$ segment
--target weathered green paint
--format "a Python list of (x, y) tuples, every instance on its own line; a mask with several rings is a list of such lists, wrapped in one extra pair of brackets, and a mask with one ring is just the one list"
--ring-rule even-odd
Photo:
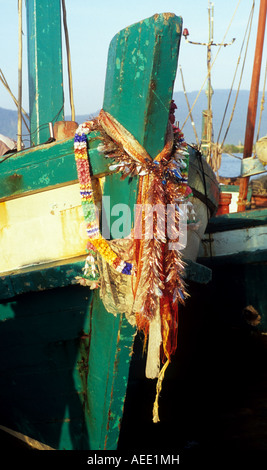
[(88, 416), (85, 409), (87, 397), (83, 387), (84, 373), (81, 369), (82, 362), (86, 363), (87, 356), (85, 335), (90, 333), (90, 300), (91, 292), (79, 286), (71, 286), (67, 288), (51, 289), (39, 292), (20, 295), (6, 302), (0, 304), (0, 355), (1, 421), (11, 428), (47, 444), (56, 449), (90, 449), (90, 442), (88, 432)]
[[(1, 364), (0, 385), (3, 399), (0, 403), (4, 408), (5, 425), (16, 429), (57, 449), (116, 449), (126, 390), (133, 340), (135, 332), (123, 315), (114, 316), (105, 310), (97, 292), (92, 292), (79, 286), (66, 286), (76, 271), (77, 265), (67, 269), (63, 264), (56, 266), (46, 266), (47, 270), (38, 269), (11, 273), (2, 280), (1, 291), (5, 291), (6, 284), (9, 299), (0, 303), (1, 333), (1, 345), (4, 349), (5, 359)], [(104, 103), (103, 108), (112, 113), (139, 141), (153, 157), (161, 150), (163, 146), (177, 63), (182, 23), (181, 19), (169, 14), (156, 16), (127, 28), (112, 40), (109, 53)], [(71, 182), (77, 178), (72, 147), (70, 140), (22, 153), (5, 161), (2, 165), (4, 169), (2, 176), (4, 187), (1, 198), (25, 195), (31, 191), (48, 189), (56, 185)], [(118, 174), (105, 177), (104, 194), (111, 196), (111, 204), (124, 202), (133, 206), (137, 196), (138, 179), (121, 182)], [(107, 169), (106, 161), (95, 153), (97, 162), (94, 174), (101, 174), (100, 168)], [(9, 180), (12, 176), (18, 182), (12, 186)], [(90, 153), (91, 162), (96, 161)], [(56, 287), (61, 278), (60, 288)]]
[[(88, 404), (90, 412), (89, 425), (90, 444), (92, 449), (107, 449), (111, 450), (116, 449), (118, 440), (128, 379), (130, 361), (135, 330), (129, 324), (123, 315), (114, 316), (106, 312), (98, 295), (94, 295), (92, 304), (91, 323), (90, 348), (88, 367)], [(113, 434), (109, 435), (111, 429)]]
[(37, 0), (26, 0), (27, 10), (28, 56), (29, 94), (31, 143), (35, 145), (46, 142), (49, 137), (49, 130), (48, 123), (64, 119), (63, 105), (64, 103), (63, 88), (62, 59), (61, 30), (61, 4), (60, 0), (50, 0), (45, 2)]
[(205, 233), (213, 233), (226, 231), (245, 228), (254, 227), (262, 225), (267, 224), (267, 209), (261, 209), (259, 210), (252, 210), (241, 212), (229, 213), (214, 217), (210, 219)]
[[(122, 406), (123, 397), (120, 382), (125, 389), (127, 378), (124, 368), (130, 360), (132, 329), (128, 323), (121, 327), (122, 317), (110, 315), (106, 316), (99, 302), (98, 314), (92, 319), (91, 308), (91, 291), (76, 285), (67, 288), (49, 289), (42, 292), (27, 293), (0, 304), (0, 318), (1, 322), (0, 335), (0, 356), (1, 420), (9, 427), (47, 444), (56, 449), (79, 450), (104, 448), (98, 443), (104, 441), (107, 449), (116, 449), (119, 416), (116, 408)], [(112, 435), (107, 437), (107, 429), (100, 424), (107, 421), (101, 413), (108, 413), (109, 427)], [(92, 415), (92, 408), (98, 416), (96, 421)], [(111, 396), (106, 396), (110, 388), (112, 392)], [(116, 375), (120, 375), (117, 386)], [(95, 382), (99, 383), (99, 389), (95, 386)], [(113, 402), (116, 410), (112, 410)]]
[[(0, 298), (2, 301), (26, 293), (43, 291), (60, 287), (65, 287), (76, 284), (75, 276), (80, 276), (82, 268), (84, 267), (84, 257), (74, 259), (49, 263), (44, 266), (37, 266), (29, 268), (23, 268), (0, 276)], [(185, 280), (206, 284), (211, 280), (211, 270), (205, 266), (203, 266), (190, 260), (185, 260)]]
[[(46, 190), (50, 188), (77, 180), (77, 173), (73, 148), (73, 139), (69, 139), (63, 141), (45, 145), (41, 145), (18, 153), (11, 156), (1, 164), (0, 185), (0, 199), (7, 199), (14, 196), (24, 195), (28, 192)], [(90, 144), (90, 160), (94, 176), (100, 176), (108, 171), (107, 163), (103, 157), (98, 152), (96, 148), (99, 142), (93, 140)]]
[[(115, 36), (110, 45), (108, 60), (104, 101), (103, 108), (110, 113), (131, 132), (153, 157), (163, 148), (177, 63), (181, 30), (181, 19), (172, 15), (167, 22), (166, 15), (158, 15), (125, 29)], [(94, 391), (94, 398), (90, 395), (92, 402), (90, 417), (95, 424), (91, 429), (90, 435), (97, 448), (114, 449), (119, 436), (119, 426), (122, 415), (128, 377), (130, 360), (129, 352), (133, 343), (134, 331), (128, 324), (124, 315), (111, 337), (113, 342), (111, 346), (114, 364), (119, 373), (115, 374), (114, 367), (107, 370), (101, 361), (101, 367), (109, 376), (104, 397), (103, 392), (103, 384), (99, 378), (99, 365), (94, 356), (92, 363), (89, 358), (90, 385)], [(138, 184), (137, 178), (120, 181), (120, 175), (114, 175), (106, 176), (102, 194), (110, 196), (110, 203), (111, 207), (118, 203), (126, 203), (131, 209), (132, 216), (137, 196)], [(111, 339), (110, 330), (106, 328), (106, 320), (109, 316), (98, 298), (98, 291), (93, 297), (92, 316), (92, 325), (96, 324), (92, 338), (91, 348), (96, 344), (94, 351), (98, 353), (101, 349), (101, 343), (97, 342), (97, 332), (100, 328), (99, 317), (101, 316), (102, 335), (101, 342), (107, 333), (107, 340)], [(120, 344), (127, 340), (128, 353), (124, 351)], [(132, 60), (135, 56), (142, 59)], [(169, 69), (165, 69), (166, 61)]]
[(80, 275), (84, 264), (84, 257), (75, 259), (51, 263), (44, 266), (37, 266), (29, 268), (23, 268), (10, 273), (0, 276), (0, 300), (8, 299), (26, 293), (39, 291), (43, 291), (60, 287), (66, 287), (76, 283), (75, 277)]
[[(160, 135), (157, 131), (160, 121), (162, 129), (166, 129), (169, 109), (170, 97), (172, 93), (176, 70), (177, 58), (179, 48), (182, 20), (174, 16), (169, 18), (168, 23), (163, 15), (159, 15), (154, 28), (148, 20), (144, 21), (137, 40), (135, 33), (132, 28), (127, 28), (114, 38), (110, 46), (110, 60), (107, 68), (107, 72), (104, 103), (103, 107), (118, 119), (129, 131), (132, 125), (131, 132), (154, 158), (164, 145), (165, 131)], [(73, 139), (41, 146), (20, 152), (6, 159), (1, 167), (0, 184), (0, 200), (15, 195), (23, 194), (27, 191), (43, 190), (56, 185), (66, 183), (77, 179), (77, 175), (73, 151)], [(93, 175), (98, 176), (108, 172), (107, 162), (99, 154), (97, 150), (98, 141), (91, 140), (90, 145), (90, 159)], [(117, 187), (119, 175), (108, 180)], [(118, 69), (116, 60), (121, 54), (125, 57), (120, 62), (120, 69)], [(123, 52), (123, 36), (127, 46)], [(164, 28), (169, 28), (170, 35), (166, 35)], [(132, 78), (120, 81), (123, 76)], [(132, 79), (138, 70), (138, 78)], [(136, 187), (137, 180), (130, 184)], [(144, 83), (149, 84), (145, 92)], [(131, 42), (137, 43), (140, 50), (135, 46)], [(160, 73), (157, 69), (161, 63)], [(112, 80), (112, 69), (115, 75)], [(114, 101), (120, 103), (116, 107)], [(135, 97), (129, 102), (131, 96)], [(147, 64), (144, 68), (142, 63)], [(122, 195), (121, 190), (118, 195)]]
[(161, 14), (145, 20), (122, 31), (114, 37), (110, 45), (106, 79), (104, 104), (103, 108), (111, 113), (125, 127), (131, 132), (140, 143), (144, 145), (149, 154), (154, 158), (164, 146), (164, 139), (168, 121), (170, 101), (172, 94), (176, 71), (182, 24), (182, 19), (172, 14)]

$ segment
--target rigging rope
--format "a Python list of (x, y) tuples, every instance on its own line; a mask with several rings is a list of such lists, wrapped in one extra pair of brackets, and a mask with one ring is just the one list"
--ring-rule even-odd
[(244, 71), (249, 42), (251, 33), (253, 16), (254, 15), (255, 1), (253, 1), (253, 3), (249, 17), (248, 22), (245, 33), (238, 60), (238, 63), (235, 72), (231, 88), (229, 94), (227, 103), (222, 122), (218, 136), (217, 140), (217, 144), (218, 144), (221, 132), (225, 118), (233, 87), (233, 86), (236, 76), (237, 71), (239, 64), (240, 59), (244, 45), (248, 29), (249, 30), (246, 47), (244, 58), (238, 86), (236, 95), (235, 100), (232, 111), (226, 131), (224, 137), (220, 146), (222, 148), (224, 144), (226, 138), (231, 124), (236, 107), (237, 100), (238, 98), (242, 80)]
[(184, 93), (187, 104), (189, 110), (191, 121), (191, 122), (194, 132), (198, 148), (199, 146), (199, 141), (196, 129), (194, 119), (193, 121), (193, 116), (190, 109), (190, 106), (186, 92), (185, 86), (184, 79), (182, 71), (182, 67), (180, 65), (180, 70), (182, 82)]
[(261, 125), (262, 113), (264, 109), (265, 97), (265, 88), (266, 84), (267, 66), (267, 61), (266, 59), (265, 74), (264, 79), (263, 90), (261, 102), (260, 115), (259, 119), (257, 135), (256, 140), (257, 142), (259, 138), (259, 134)]
[(75, 110), (74, 105), (73, 90), (72, 75), (71, 64), (70, 49), (68, 32), (67, 21), (67, 16), (66, 11), (65, 0), (62, 0), (63, 21), (64, 26), (65, 38), (66, 45), (67, 59), (68, 68), (69, 88), (69, 92), (71, 111), (71, 117), (72, 121), (75, 121)]
[[(29, 137), (33, 135), (39, 130), (49, 125), (49, 122), (45, 123), (44, 123), (39, 126), (32, 132), (31, 133), (28, 127), (29, 126), (27, 126), (29, 133), (27, 134), (22, 134), (22, 137)], [(1, 161), (0, 159), (0, 164), (7, 160), (8, 159), (13, 156), (17, 153), (17, 149), (16, 152), (10, 153), (4, 158)], [(64, 106), (63, 104), (62, 106), (58, 112), (55, 116), (50, 122), (54, 123), (56, 121)], [(37, 147), (44, 145), (44, 143), (42, 143), (40, 144), (34, 146)], [(29, 139), (24, 139), (24, 141), (27, 140)]]
[[(211, 65), (210, 70), (211, 71), (213, 66), (222, 47), (226, 36), (229, 30), (237, 11), (241, 0), (239, 0), (234, 13), (231, 19), (229, 24), (219, 48), (215, 57)], [(181, 132), (187, 121), (190, 116), (190, 113), (193, 109), (200, 95), (201, 91), (202, 91), (207, 80), (210, 74), (210, 71), (206, 76), (204, 81), (193, 104), (191, 108), (191, 111), (189, 112), (181, 128)]]
[[(18, 107), (18, 101), (12, 92), (9, 86), (2, 70), (0, 68), (0, 80), (4, 86), (11, 96), (16, 106)], [(28, 120), (29, 118), (29, 117), (25, 110), (24, 110), (22, 106), (21, 110), (24, 115)], [(23, 121), (28, 131), (30, 132), (30, 130), (26, 122), (24, 117), (22, 116)]]

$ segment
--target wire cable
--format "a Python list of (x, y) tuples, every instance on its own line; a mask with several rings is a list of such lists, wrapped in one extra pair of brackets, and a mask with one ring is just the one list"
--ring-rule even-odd
[[(246, 35), (248, 30), (249, 30), (244, 58), (239, 81), (238, 87), (232, 111), (226, 131), (223, 139), (221, 145), (222, 148), (223, 146), (226, 138), (229, 131), (230, 127), (236, 107), (237, 100), (238, 98), (242, 80), (243, 76), (244, 70), (247, 54), (250, 37), (251, 33), (253, 16), (254, 15), (255, 1), (253, 1), (253, 3), (248, 22), (243, 42), (240, 53), (240, 55), (244, 45)], [(221, 132), (225, 117), (230, 98), (232, 90), (232, 88), (231, 87), (223, 119), (217, 140), (217, 144), (218, 144)], [(235, 72), (233, 81), (235, 80), (235, 76), (236, 74)], [(236, 67), (236, 71), (237, 73), (237, 69)], [(232, 82), (232, 86), (233, 88), (233, 84)]]
[[(211, 65), (210, 70), (211, 71), (214, 64), (221, 49), (224, 45), (223, 43), (232, 23), (238, 9), (241, 0), (239, 0), (234, 13), (230, 22), (223, 38), (222, 42), (219, 47), (216, 55)], [(194, 102), (191, 108), (191, 113), (199, 97), (210, 74), (211, 73), (208, 73), (202, 85)], [(182, 131), (183, 129), (187, 121), (190, 116), (190, 114), (189, 112), (181, 128)]]

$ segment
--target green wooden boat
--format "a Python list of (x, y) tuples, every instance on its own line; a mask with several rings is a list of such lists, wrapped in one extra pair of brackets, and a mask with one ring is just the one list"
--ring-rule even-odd
[[(32, 144), (30, 148), (4, 158), (1, 165), (0, 186), (1, 253), (0, 268), (0, 426), (4, 429), (27, 441), (31, 446), (40, 449), (77, 450), (117, 449), (136, 330), (120, 311), (116, 316), (107, 312), (97, 290), (93, 291), (78, 284), (75, 278), (81, 274), (86, 255), (84, 227), (72, 138), (59, 138), (51, 143), (48, 123), (58, 123), (64, 127), (60, 18), (60, 0), (27, 0), (30, 113)], [(113, 115), (147, 150), (154, 157), (163, 148), (177, 64), (182, 24), (182, 19), (172, 14), (160, 14), (144, 20), (121, 31), (110, 42), (103, 109)], [(120, 180), (120, 175), (109, 172), (106, 160), (97, 148), (98, 144), (94, 139), (89, 144), (93, 178), (101, 178), (103, 195), (109, 195), (112, 204), (125, 203), (133, 209), (137, 196), (138, 178)], [(218, 186), (212, 171), (206, 183), (198, 166), (200, 161), (193, 152), (190, 158), (196, 163), (190, 167), (190, 182), (196, 198), (213, 214), (218, 203)], [(195, 262), (196, 255), (187, 256), (186, 278), (198, 283), (208, 283), (211, 277), (211, 270)]]

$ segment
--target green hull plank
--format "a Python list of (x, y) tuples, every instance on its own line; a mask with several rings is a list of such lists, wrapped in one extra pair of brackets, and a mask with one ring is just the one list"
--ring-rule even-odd
[[(0, 181), (0, 201), (41, 191), (72, 183), (77, 181), (77, 171), (74, 156), (73, 143), (73, 139), (67, 139), (65, 140), (31, 148), (12, 155), (3, 161), (1, 168)], [(99, 177), (109, 172), (106, 162), (96, 148), (99, 142), (93, 141), (89, 142), (90, 150), (90, 159), (93, 176)]]

